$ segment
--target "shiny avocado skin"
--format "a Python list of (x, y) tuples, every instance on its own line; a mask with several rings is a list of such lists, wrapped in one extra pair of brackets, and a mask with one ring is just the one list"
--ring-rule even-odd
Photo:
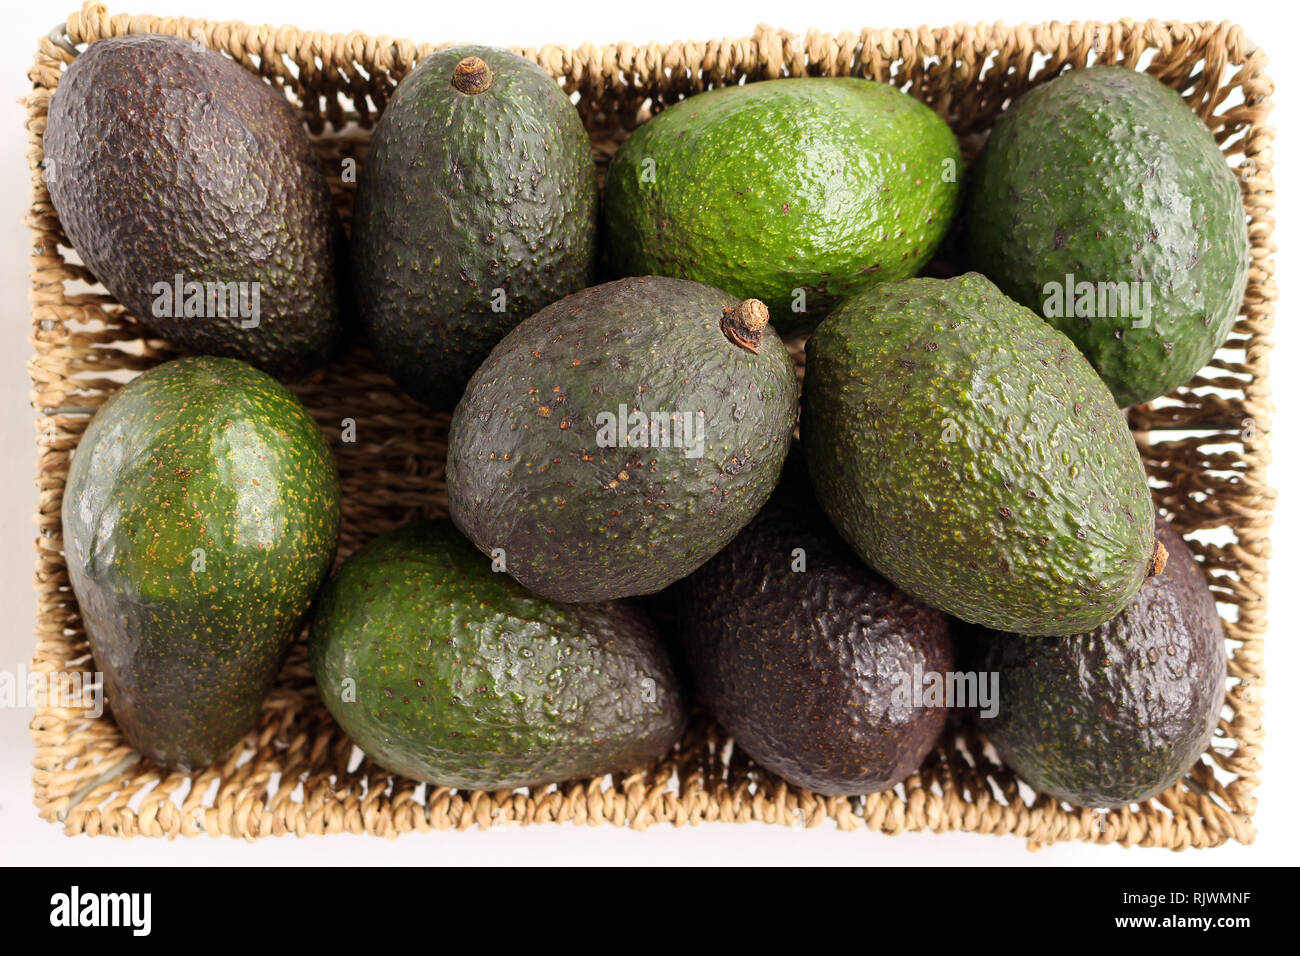
[(801, 432), (818, 498), (838, 530), (865, 561), (903, 590), (963, 620), (1032, 634), (1067, 635), (1105, 623), (1127, 605), (1145, 577), (1154, 551), (1153, 508), (1140, 457), (1123, 415), (1106, 388), (1069, 340), (974, 273), (948, 280), (920, 278), (880, 286), (847, 300), (808, 340)]
[[(91, 272), (140, 321), (188, 352), (237, 357), (283, 379), (296, 378), (325, 363), (342, 345), (350, 323), (346, 244), (325, 176), (299, 119), (283, 96), (251, 72), (221, 54), (168, 35), (133, 35), (96, 40), (72, 61), (51, 100), (44, 140), (47, 185), (64, 232)], [(189, 283), (258, 283), (257, 324), (241, 327), (250, 318), (186, 315), (174, 301), (171, 315), (154, 315), (158, 282), (173, 287), (178, 273)]]
[[(894, 88), (862, 78), (784, 78), (703, 92), (671, 106), (635, 130), (616, 155), (606, 178), (605, 214), (611, 265), (619, 275), (657, 274), (705, 281), (738, 296), (763, 299), (779, 331), (790, 332), (814, 323), (845, 295), (876, 283), (915, 275), (928, 262), (957, 212), (964, 167), (955, 135), (933, 109)], [(806, 312), (792, 311), (794, 289), (806, 289)]]
[[(792, 783), (826, 795), (857, 795), (886, 790), (916, 770), (934, 746), (946, 723), (947, 708), (915, 706), (894, 696), (900, 684), (913, 681), (913, 671), (947, 673), (954, 669), (954, 650), (947, 616), (907, 596), (866, 566), (839, 537), (814, 502), (805, 476), (788, 474), (805, 466), (792, 452), (785, 481), (761, 512), (724, 550), (678, 586), (680, 628), (699, 693), (717, 719), (752, 759)], [(795, 549), (802, 549), (806, 570), (793, 570)]]
[(373, 760), (394, 773), (443, 786), (493, 790), (540, 785), (642, 766), (668, 751), (684, 730), (685, 706), (666, 651), (646, 617), (625, 604), (561, 605), (532, 594), (498, 571), (445, 519), (410, 524), (370, 541), (347, 560), (323, 591), (312, 622), (309, 660), (327, 707), (352, 740)]
[[(1189, 381), (1227, 338), (1242, 302), (1251, 258), (1240, 186), (1208, 129), (1173, 90), (1149, 75), (1116, 65), (1069, 71), (1019, 97), (998, 120), (973, 173), (964, 218), (968, 262), (1016, 300), (1042, 314), (1076, 343), (1124, 407), (1154, 399)], [(1149, 328), (1134, 327), (1134, 316), (1067, 317), (1059, 305), (1049, 307), (1048, 283), (1064, 283), (1067, 272), (1079, 283), (1147, 282), (1152, 298)]]
[[(594, 282), (598, 197), (590, 144), (577, 110), (552, 77), (535, 64), (508, 51), (479, 46), (458, 46), (427, 55), (400, 84), (379, 120), (359, 179), (353, 228), (353, 268), (361, 317), (377, 357), (403, 390), (438, 409), (453, 408), (473, 372), (508, 329), (546, 305)], [(463, 93), (451, 83), (458, 63), (475, 55), (492, 71), (491, 85), (480, 93)]]
[[(797, 417), (797, 381), (789, 353), (770, 325), (763, 327), (756, 355), (728, 340), (720, 326), (725, 311), (739, 305), (733, 296), (700, 283), (654, 276), (619, 280), (573, 294), (523, 322), (500, 343), (472, 379), (451, 420), (447, 469), (448, 510), (458, 526), (484, 553), (504, 552), (509, 573), (531, 590), (560, 601), (593, 601), (653, 593), (690, 573), (719, 550), (754, 516), (777, 484)], [(638, 447), (648, 436), (601, 431), (602, 416), (616, 416), (620, 406), (647, 414), (675, 414), (704, 424), (695, 448), (683, 442)]]
[(1164, 571), (1147, 582), (1130, 605), (1112, 621), (1088, 633), (1054, 639), (980, 630), (972, 639), (979, 668), (1000, 674), (1000, 707), (997, 716), (979, 722), (1003, 761), (1035, 789), (1078, 806), (1118, 808), (1152, 798), (1177, 782), (1208, 748), (1224, 702), (1226, 677), (1224, 636), (1216, 605), (1202, 571), (1187, 545), (1164, 521), (1157, 520), (1157, 537), (1170, 553)]
[(116, 392), (93, 417), (73, 457), (63, 501), (63, 535), (69, 573), (97, 669), (103, 672), (107, 704), (130, 744), (150, 759), (171, 769), (192, 770), (220, 760), (252, 726), (300, 620), (329, 569), (335, 552), (341, 517), (339, 482), (333, 460), (313, 420), (290, 393), (265, 374), (229, 358), (191, 357), (158, 365)]

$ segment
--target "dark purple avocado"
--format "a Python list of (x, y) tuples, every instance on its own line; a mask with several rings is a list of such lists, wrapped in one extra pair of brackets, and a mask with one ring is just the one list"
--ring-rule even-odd
[(912, 691), (927, 674), (952, 672), (955, 660), (948, 617), (903, 593), (865, 565), (841, 539), (813, 502), (811, 490), (797, 471), (803, 463), (793, 455), (784, 482), (759, 514), (728, 547), (680, 585), (680, 622), (692, 674), (704, 701), (739, 746), (763, 767), (794, 784), (828, 795), (865, 794), (887, 789), (915, 771), (934, 746), (945, 725), (947, 706), (929, 706)]
[(324, 171), (309, 142), (302, 121), (284, 97), (255, 74), (217, 52), (172, 36), (132, 35), (98, 40), (72, 61), (51, 100), (44, 137), (45, 179), (63, 230), (88, 269), (134, 317), (185, 351), (238, 358), (285, 380), (300, 377), (333, 357), (345, 337), (348, 301), (346, 244)]
[(972, 655), (980, 668), (999, 673), (1000, 703), (998, 714), (979, 723), (1002, 760), (1035, 789), (1079, 806), (1117, 808), (1146, 800), (1164, 791), (1189, 771), (1209, 745), (1224, 702), (1226, 677), (1224, 635), (1214, 598), (1188, 546), (1168, 524), (1156, 518), (1157, 539), (1169, 552), (1163, 572), (1148, 578), (1131, 604), (1113, 620), (1087, 633), (1064, 637), (1031, 637), (984, 630), (972, 636), (980, 642)]

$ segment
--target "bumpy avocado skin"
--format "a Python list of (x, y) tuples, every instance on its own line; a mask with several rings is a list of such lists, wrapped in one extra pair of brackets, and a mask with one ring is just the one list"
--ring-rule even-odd
[(1066, 635), (1103, 624), (1129, 603), (1146, 575), (1154, 547), (1153, 508), (1140, 457), (1122, 414), (1104, 385), (1067, 338), (1003, 295), (983, 276), (971, 274), (948, 280), (917, 278), (877, 287), (848, 300), (808, 340), (801, 430), (818, 498), (836, 527), (865, 561), (906, 592), (963, 620), (1032, 634)]
[[(44, 140), (47, 185), (64, 231), (87, 267), (137, 319), (186, 351), (237, 357), (281, 378), (296, 378), (328, 361), (346, 337), (349, 312), (346, 244), (323, 171), (298, 117), (281, 94), (228, 58), (173, 36), (135, 35), (97, 40), (71, 62), (51, 100)], [(203, 298), (203, 315), (185, 314), (180, 305), (161, 299), (158, 282), (174, 288), (177, 274), (194, 283), (245, 283), (247, 312)], [(252, 283), (257, 283), (257, 315), (252, 315)]]
[(217, 761), (251, 728), (300, 620), (326, 576), (334, 556), (341, 519), (339, 482), (332, 458), (313, 420), (290, 393), (268, 376), (234, 359), (192, 356), (155, 367), (116, 392), (93, 418), (73, 457), (63, 501), (63, 536), (70, 578), (98, 670), (103, 671), (106, 700), (119, 727), (136, 749), (162, 766), (190, 771)]
[[(763, 328), (756, 355), (730, 341), (720, 327), (724, 311), (738, 304), (733, 296), (697, 282), (658, 277), (616, 280), (569, 296), (529, 318), (503, 339), (474, 376), (454, 414), (448, 439), (447, 488), (450, 515), (484, 553), (504, 555), (509, 573), (532, 591), (560, 601), (595, 601), (652, 593), (689, 574), (724, 546), (756, 514), (778, 482), (797, 416), (797, 382), (789, 353), (770, 325)], [(665, 432), (639, 434), (629, 417), (635, 412), (676, 417), (676, 424), (664, 418)], [(617, 415), (625, 405), (627, 431), (601, 425)]]
[(625, 604), (561, 605), (533, 595), (493, 567), (446, 519), (410, 524), (374, 539), (349, 558), (323, 591), (312, 624), (308, 656), (323, 697), (334, 718), (369, 757), (393, 772), (438, 785), (492, 790), (538, 785), (636, 767), (660, 757), (683, 732), (686, 709), (665, 648), (643, 614)]
[(1079, 806), (1117, 808), (1148, 799), (1164, 791), (1184, 775), (1209, 745), (1224, 703), (1226, 677), (1224, 634), (1213, 596), (1190, 549), (1169, 525), (1157, 520), (1157, 538), (1170, 552), (1163, 573), (1146, 581), (1133, 602), (1112, 621), (1088, 633), (1051, 639), (987, 631), (977, 632), (974, 653), (981, 669), (999, 673), (1000, 707), (997, 716), (979, 721), (1002, 760), (1035, 789)]
[[(353, 266), (360, 313), (372, 345), (384, 367), (407, 393), (437, 408), (452, 409), (474, 371), (509, 328), (546, 305), (594, 282), (598, 197), (590, 144), (576, 109), (551, 76), (535, 64), (503, 49), (460, 45), (428, 55), (401, 82), (377, 124), (367, 159), (359, 178), (353, 227)], [(466, 94), (451, 85), (456, 64), (470, 55), (481, 58), (493, 74), (485, 92)]]
[[(942, 733), (948, 711), (944, 706), (928, 707), (897, 691), (911, 687), (915, 674), (952, 672), (954, 653), (947, 616), (904, 594), (865, 565), (839, 537), (813, 501), (801, 461), (792, 452), (786, 480), (752, 522), (722, 551), (680, 585), (679, 624), (699, 693), (720, 723), (756, 762), (790, 782), (827, 795), (866, 794), (886, 789), (916, 770)], [(796, 555), (802, 558), (804, 570), (795, 570)]]
[[(1242, 302), (1250, 259), (1244, 209), (1239, 186), (1209, 130), (1172, 89), (1150, 76), (1124, 67), (1101, 66), (1069, 72), (1020, 96), (998, 120), (973, 173), (964, 217), (968, 263), (1016, 300), (1042, 314), (1076, 343), (1124, 407), (1151, 400), (1189, 381), (1226, 339)], [(1049, 306), (1050, 283), (1064, 284), (1068, 273), (1079, 283), (1145, 283), (1152, 300), (1148, 317), (1110, 307), (1111, 316), (1068, 317), (1058, 305)]]
[[(712, 90), (675, 104), (638, 128), (620, 148), (607, 174), (605, 210), (611, 265), (619, 275), (660, 274), (707, 282), (738, 296), (763, 299), (779, 331), (791, 331), (815, 323), (846, 294), (877, 283), (916, 275), (935, 252), (958, 208), (964, 167), (955, 135), (933, 109), (892, 87), (861, 78), (785, 78)], [(803, 289), (805, 312), (794, 311), (796, 289)]]

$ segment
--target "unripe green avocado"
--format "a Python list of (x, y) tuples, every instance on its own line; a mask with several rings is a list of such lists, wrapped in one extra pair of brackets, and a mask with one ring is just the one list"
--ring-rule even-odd
[(1157, 520), (1157, 537), (1169, 554), (1164, 571), (1143, 585), (1133, 602), (1113, 620), (1091, 632), (1064, 637), (1045, 638), (987, 631), (972, 636), (979, 669), (999, 673), (1000, 703), (997, 715), (978, 722), (1002, 760), (1035, 789), (1078, 806), (1117, 808), (1155, 797), (1183, 777), (1209, 745), (1224, 703), (1226, 672), (1224, 636), (1216, 604), (1202, 571), (1185, 542), (1164, 521)]
[(1122, 413), (1099, 378), (1068, 339), (974, 273), (948, 280), (920, 278), (879, 286), (844, 302), (808, 340), (801, 431), (818, 499), (841, 534), (869, 564), (905, 591), (954, 616), (991, 627), (1043, 635), (1071, 634), (1103, 624), (1128, 604), (1156, 560), (1153, 507), (1141, 460)]
[(561, 605), (533, 595), (493, 567), (446, 519), (410, 524), (372, 540), (347, 559), (322, 592), (311, 628), (309, 659), (324, 701), (342, 728), (369, 757), (392, 772), (438, 785), (491, 790), (540, 785), (642, 766), (665, 753), (684, 731), (685, 705), (664, 646), (643, 613), (626, 604)]
[(408, 394), (441, 410), (454, 407), (471, 375), (500, 338), (523, 318), (594, 281), (598, 195), (590, 143), (576, 108), (553, 78), (534, 63), (503, 49), (460, 45), (424, 56), (401, 83), (378, 121), (358, 184), (353, 227), (353, 267), (359, 310), (371, 344), (382, 366)]
[(256, 75), (217, 52), (169, 35), (135, 35), (98, 39), (72, 61), (51, 100), (44, 138), (46, 182), (62, 228), (87, 267), (134, 317), (186, 351), (237, 357), (281, 378), (296, 378), (326, 362), (342, 346), (348, 313), (346, 244), (325, 176), (300, 120), (284, 97)]
[(717, 289), (691, 281), (653, 276), (619, 280), (578, 292), (537, 313), (506, 336), (474, 376), (454, 414), (450, 430), (446, 481), (450, 515), (464, 533), (527, 588), (558, 601), (595, 601), (653, 593), (690, 573), (724, 546), (755, 515), (778, 482), (796, 420), (798, 383), (788, 351), (767, 322), (767, 311), (758, 300), (740, 301)]
[(156, 366), (116, 392), (92, 419), (73, 456), (63, 500), (63, 536), (70, 579), (112, 716), (133, 747), (162, 766), (190, 771), (218, 760), (250, 729), (300, 621), (333, 561), (341, 519), (339, 482), (332, 457), (315, 424), (293, 395), (265, 374), (227, 357), (188, 357)]
[(606, 178), (605, 212), (611, 265), (618, 275), (659, 274), (703, 281), (739, 297), (756, 297), (767, 305), (777, 330), (788, 332), (814, 323), (847, 294), (877, 283), (916, 275), (933, 255), (957, 210), (964, 167), (956, 137), (940, 116), (922, 102), (890, 86), (858, 77), (781, 79), (710, 90), (674, 104), (635, 130), (619, 149)]
[(1123, 407), (1160, 397), (1191, 379), (1225, 341), (1241, 306), (1251, 259), (1240, 187), (1212, 133), (1173, 90), (1149, 75), (1116, 65), (1071, 70), (1021, 96), (998, 119), (972, 176), (964, 220), (969, 265), (1073, 339)]

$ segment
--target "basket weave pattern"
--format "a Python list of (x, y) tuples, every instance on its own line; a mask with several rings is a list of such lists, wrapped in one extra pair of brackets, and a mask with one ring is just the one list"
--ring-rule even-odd
[[(109, 718), (92, 719), (42, 696), (33, 719), (35, 802), (43, 819), (60, 822), (67, 833), (161, 836), (223, 834), (249, 838), (290, 833), (366, 832), (391, 836), (406, 831), (565, 821), (644, 827), (656, 823), (755, 821), (810, 826), (832, 819), (842, 829), (965, 831), (1017, 835), (1034, 845), (1069, 839), (1178, 849), (1251, 841), (1261, 738), (1260, 695), (1272, 492), (1265, 483), (1271, 410), (1267, 365), (1274, 311), (1272, 137), (1266, 57), (1232, 24), (1121, 21), (1023, 26), (992, 24), (799, 36), (761, 26), (752, 37), (696, 43), (518, 49), (575, 91), (602, 169), (627, 131), (662, 105), (711, 86), (780, 76), (860, 75), (906, 87), (949, 120), (971, 155), (1008, 99), (1066, 68), (1097, 62), (1134, 64), (1179, 90), (1214, 132), (1241, 179), (1253, 255), (1246, 298), (1232, 336), (1210, 367), (1164, 402), (1130, 415), (1159, 506), (1183, 532), (1210, 532), (1191, 544), (1210, 575), (1229, 638), (1229, 697), (1212, 749), (1184, 782), (1141, 806), (1104, 814), (1071, 808), (1024, 790), (969, 731), (953, 727), (920, 771), (891, 791), (860, 798), (827, 798), (790, 786), (750, 762), (701, 714), (673, 754), (638, 772), (517, 792), (456, 791), (396, 778), (357, 755), (321, 704), (297, 642), (254, 730), (227, 763), (193, 774), (168, 773), (139, 760)], [(400, 79), (434, 46), (381, 37), (146, 16), (110, 16), (100, 3), (88, 3), (38, 46), (27, 104), (32, 196), (32, 401), (38, 413), (35, 671), (44, 674), (93, 670), (62, 554), (60, 508), (71, 455), (92, 413), (125, 379), (176, 354), (133, 321), (80, 264), (62, 234), (42, 178), (42, 137), (49, 99), (77, 47), (104, 37), (146, 32), (178, 34), (224, 52), (278, 85), (303, 112), (346, 222), (354, 185), (343, 159), (363, 160), (370, 127)], [(342, 476), (345, 510), (341, 558), (367, 539), (413, 518), (443, 513), (447, 415), (431, 415), (398, 392), (361, 346), (295, 389), (331, 439)], [(346, 417), (356, 422), (356, 443), (338, 440)]]

